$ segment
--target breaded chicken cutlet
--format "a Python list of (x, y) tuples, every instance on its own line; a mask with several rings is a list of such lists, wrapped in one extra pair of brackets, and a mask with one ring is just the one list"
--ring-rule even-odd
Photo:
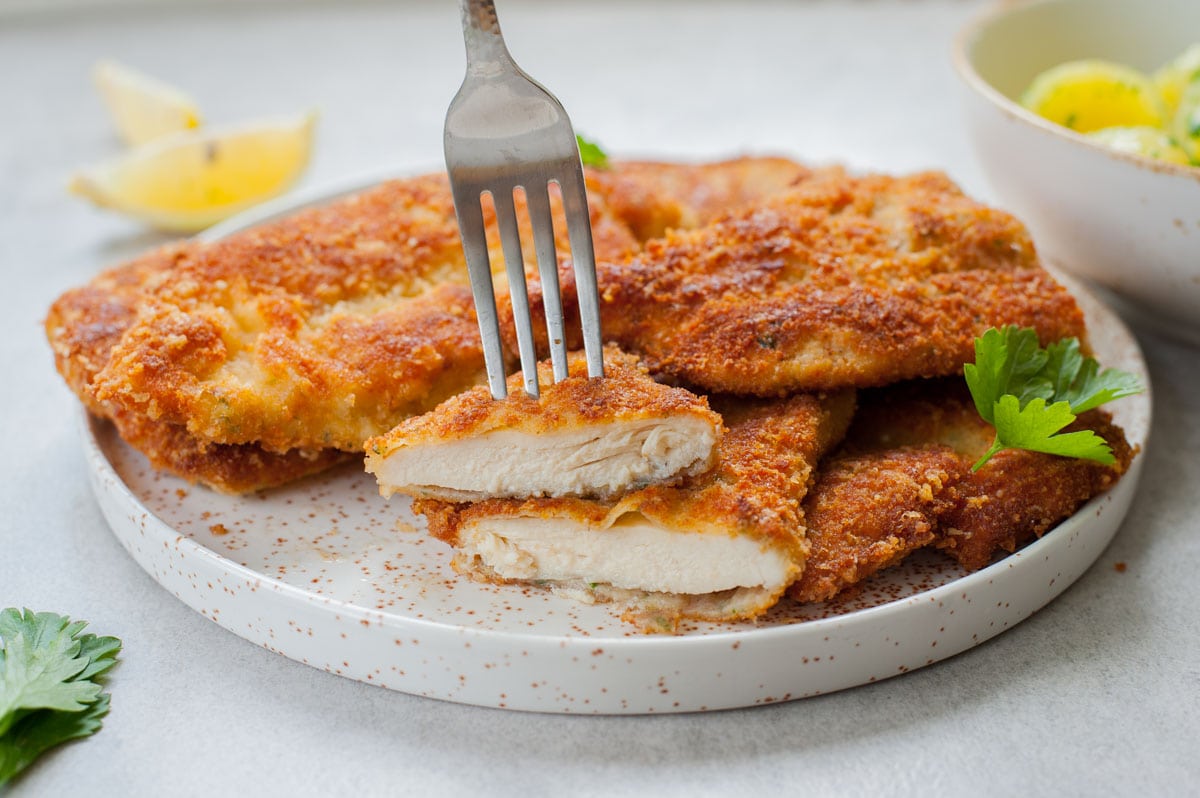
[[(597, 264), (604, 337), (643, 357), (653, 373), (675, 382), (708, 391), (769, 396), (801, 391), (885, 385), (899, 380), (955, 374), (974, 357), (973, 340), (989, 328), (1012, 324), (1035, 328), (1043, 342), (1084, 335), (1084, 316), (1069, 293), (1041, 267), (1026, 229), (1014, 217), (971, 200), (942, 174), (851, 176), (833, 170), (813, 174), (796, 185), (695, 230), (671, 232), (623, 260)], [(562, 271), (564, 303), (574, 300), (572, 277)], [(540, 308), (540, 289), (531, 284), (531, 304)]]
[[(363, 441), (481, 381), (483, 361), (449, 187), (442, 174), (397, 181), (210, 243), (188, 242), (168, 247), (101, 274), (89, 285), (65, 293), (50, 309), (45, 326), (60, 372), (91, 412), (112, 419), (123, 436), (158, 467), (224, 491), (241, 492), (276, 485), (322, 469), (361, 449)], [(706, 218), (715, 205), (751, 198), (809, 174), (805, 168), (780, 160), (743, 159), (704, 166), (638, 164), (626, 175), (619, 164), (601, 176), (587, 175), (596, 258), (616, 261), (642, 246), (626, 218), (643, 227), (646, 219), (671, 219), (673, 225)], [(493, 270), (504, 269), (498, 232), (489, 212), (488, 233)], [(559, 258), (570, 258), (564, 224), (555, 231)], [(525, 253), (534, 253), (527, 221), (522, 222)], [(655, 196), (657, 183), (688, 187)], [(627, 218), (608, 209), (608, 197)], [(556, 193), (552, 211), (562, 220)]]
[(1022, 450), (1002, 450), (975, 473), (970, 468), (991, 445), (994, 429), (979, 415), (962, 380), (916, 381), (860, 393), (860, 406), (843, 447), (825, 463), (804, 505), (812, 550), (804, 572), (787, 594), (798, 601), (823, 601), (883, 569), (896, 564), (913, 551), (931, 545), (945, 551), (969, 571), (983, 568), (1000, 551), (1012, 552), (1074, 513), (1083, 503), (1113, 486), (1128, 468), (1135, 453), (1106, 410), (1084, 412), (1069, 429), (1092, 429), (1111, 446), (1116, 463), (1110, 465)]
[(397, 492), (420, 498), (466, 501), (488, 498), (562, 497), (602, 498), (619, 495), (634, 487), (667, 482), (705, 471), (711, 466), (723, 423), (703, 397), (653, 381), (634, 357), (608, 346), (605, 351), (605, 378), (590, 379), (582, 352), (568, 357), (568, 377), (554, 383), (550, 363), (539, 363), (540, 397), (525, 394), (520, 372), (508, 378), (508, 397), (495, 401), (486, 386), (478, 386), (445, 402), (427, 414), (406, 420), (386, 434), (366, 441), (366, 470), (376, 476), (385, 497)]
[(680, 619), (733, 621), (755, 618), (771, 607), (800, 573), (808, 553), (801, 504), (821, 456), (841, 439), (853, 413), (853, 391), (829, 395), (801, 395), (775, 400), (722, 399), (714, 404), (727, 426), (713, 467), (676, 485), (650, 485), (609, 501), (572, 498), (489, 499), (470, 504), (418, 499), (412, 509), (426, 517), (431, 533), (455, 548), (454, 568), (482, 581), (537, 583), (588, 601), (616, 601), (625, 609), (622, 617), (648, 631), (670, 631)]

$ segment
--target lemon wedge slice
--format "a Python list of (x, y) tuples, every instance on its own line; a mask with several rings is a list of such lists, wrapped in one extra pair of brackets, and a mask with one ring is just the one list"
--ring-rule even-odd
[(1179, 106), (1183, 95), (1189, 84), (1200, 78), (1200, 44), (1195, 44), (1174, 59), (1163, 66), (1153, 74), (1152, 79), (1163, 100), (1169, 115), (1175, 113)]
[(308, 164), (316, 116), (314, 112), (299, 117), (249, 122), (238, 126), (187, 131), (160, 138), (74, 176), (68, 188), (102, 207), (111, 208), (137, 218), (165, 231), (195, 232), (280, 193), (294, 183)]
[(199, 127), (203, 118), (195, 102), (180, 90), (161, 81), (113, 61), (101, 61), (94, 66), (92, 76), (123, 140), (130, 145), (139, 145), (168, 134)]
[(1031, 111), (1051, 121), (1081, 133), (1114, 126), (1136, 126), (1163, 127), (1167, 114), (1158, 92), (1148, 77), (1136, 70), (1119, 64), (1098, 60), (1084, 60), (1065, 63), (1039, 74), (1021, 98), (1021, 104)]
[(1160, 129), (1148, 127), (1111, 127), (1088, 133), (1088, 137), (1118, 151), (1183, 165), (1190, 165), (1190, 159), (1188, 155), (1169, 134)]

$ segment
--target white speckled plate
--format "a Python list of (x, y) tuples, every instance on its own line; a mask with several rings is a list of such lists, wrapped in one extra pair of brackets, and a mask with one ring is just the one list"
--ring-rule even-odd
[[(804, 606), (785, 601), (757, 624), (694, 624), (675, 637), (635, 634), (604, 605), (585, 605), (539, 590), (476, 584), (452, 573), (447, 547), (419, 532), (404, 500), (381, 500), (372, 478), (353, 465), (276, 490), (246, 497), (223, 496), (156, 472), (104, 422), (89, 418), (83, 425), (83, 441), (96, 496), (112, 530), (139, 564), (170, 592), (208, 618), (256, 644), (332, 673), (410, 693), (483, 706), (570, 713), (660, 713), (739, 707), (807, 697), (894, 676), (961, 652), (1020, 622), (1063, 591), (1097, 559), (1119, 527), (1137, 487), (1144, 452), (1112, 492), (1096, 498), (1042, 539), (981, 571), (967, 575), (938, 553), (918, 553), (846, 601)], [(1148, 374), (1136, 342), (1116, 315), (1072, 283), (1087, 313), (1094, 347), (1103, 363), (1137, 373), (1148, 386)], [(1148, 393), (1116, 403), (1112, 408), (1132, 443), (1146, 446), (1152, 404)], [(277, 204), (213, 232), (223, 235), (298, 205), (294, 201), (285, 207)]]

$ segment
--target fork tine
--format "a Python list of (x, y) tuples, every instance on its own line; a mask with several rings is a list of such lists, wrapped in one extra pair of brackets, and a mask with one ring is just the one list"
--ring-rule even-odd
[(533, 334), (525, 276), (523, 256), (514, 204), (512, 188), (497, 188), (492, 193), (508, 277), (510, 300), (512, 304), (525, 390), (528, 395), (535, 398), (539, 396), (536, 350)]
[(568, 375), (564, 326), (564, 316), (560, 292), (554, 231), (549, 201), (548, 184), (543, 184), (532, 189), (526, 187), (526, 197), (533, 229), (539, 272), (541, 281), (549, 344), (555, 383), (564, 380)]
[(501, 399), (507, 395), (504, 360), (500, 336), (499, 324), (480, 198), (475, 194), (464, 196), (465, 192), (456, 192), (454, 199), (468, 270), (485, 359), (485, 366), (490, 389), (494, 398)]
[(581, 163), (577, 157), (572, 168), (568, 168), (558, 179), (561, 188), (572, 256), (589, 377), (600, 377), (604, 375), (599, 303), (589, 209), (587, 203)]

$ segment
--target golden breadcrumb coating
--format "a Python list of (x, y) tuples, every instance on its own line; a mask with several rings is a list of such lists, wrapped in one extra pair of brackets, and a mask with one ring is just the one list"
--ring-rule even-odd
[(718, 217), (795, 186), (818, 172), (788, 159), (779, 157), (741, 157), (722, 161), (693, 164), (628, 161), (614, 161), (611, 169), (592, 171), (589, 175), (589, 196), (598, 193), (603, 196), (612, 213), (626, 224), (640, 242), (661, 237), (671, 230), (686, 230), (708, 224)]
[(1110, 444), (1117, 462), (1113, 465), (1020, 450), (1002, 450), (974, 474), (970, 468), (990, 446), (995, 430), (979, 415), (961, 378), (911, 382), (860, 393), (860, 406), (841, 451), (825, 464), (804, 505), (812, 551), (804, 573), (788, 593), (800, 601), (825, 600), (923, 546), (933, 545), (947, 552), (969, 571), (983, 568), (1001, 551), (1011, 552), (1073, 514), (1085, 502), (1116, 484), (1136, 453), (1105, 410), (1084, 412), (1068, 430), (1092, 429)]
[(915, 448), (900, 448), (865, 454), (843, 454), (822, 465), (819, 476), (804, 505), (810, 554), (801, 577), (788, 589), (788, 596), (799, 601), (822, 601), (888, 567), (895, 565), (911, 552), (935, 541), (940, 517), (952, 507), (951, 490), (970, 468), (952, 449), (938, 445)]
[(189, 434), (181, 427), (159, 421), (150, 421), (140, 415), (118, 411), (111, 419), (121, 437), (132, 446), (145, 454), (152, 466), (224, 493), (239, 494), (276, 487), (326, 470), (335, 465), (355, 459), (355, 454), (334, 449), (293, 449), (283, 453), (269, 452), (254, 444), (221, 444), (209, 443)]
[[(65, 293), (50, 307), (45, 326), (60, 373), (92, 413), (118, 417), (154, 462), (194, 480), (229, 489), (223, 445), (238, 445), (246, 463), (264, 463), (259, 479), (243, 468), (237, 483), (249, 489), (279, 482), (275, 455), (302, 451), (304, 464), (339, 459), (312, 454), (321, 449), (360, 450), (364, 440), (482, 380), (482, 357), (450, 193), (444, 174), (396, 181), (214, 242), (174, 244), (103, 273), (87, 285)], [(588, 176), (594, 245), (599, 259), (618, 259), (640, 247), (628, 224), (605, 205), (607, 192), (634, 218), (681, 206), (677, 196), (655, 200), (654, 181), (670, 181), (674, 171), (696, 174), (698, 167), (645, 164), (628, 180), (620, 180), (621, 167)], [(558, 257), (565, 262), (571, 254), (558, 191), (550, 190)], [(503, 271), (502, 249), (491, 203), (483, 203), (493, 271)], [(526, 261), (532, 261), (534, 249), (523, 197), (515, 198)], [(170, 440), (192, 453), (183, 469), (175, 451), (146, 448)], [(724, 176), (718, 197), (738, 188)], [(688, 196), (704, 197), (698, 186)]]
[(604, 351), (604, 379), (589, 379), (583, 353), (569, 354), (567, 379), (554, 383), (550, 362), (539, 362), (538, 369), (541, 397), (535, 398), (525, 393), (521, 371), (507, 378), (508, 396), (500, 400), (493, 399), (486, 386), (477, 386), (453, 397), (426, 414), (406, 420), (384, 435), (369, 439), (365, 445), (369, 457), (384, 457), (396, 448), (474, 437), (499, 429), (511, 429), (534, 435), (552, 432), (568, 426), (591, 424), (617, 420), (634, 420), (680, 414), (697, 415), (719, 426), (721, 418), (710, 409), (707, 399), (687, 391), (653, 382), (637, 358), (609, 345)]
[[(444, 175), (398, 181), (207, 244), (190, 242), (174, 244), (103, 273), (87, 285), (67, 292), (50, 307), (45, 326), (61, 375), (92, 412), (112, 418), (155, 463), (188, 478), (230, 491), (278, 484), (281, 476), (342, 459), (321, 449), (361, 450), (362, 441), (482, 380), (483, 360), (452, 203)], [(638, 245), (624, 225), (605, 213), (601, 199), (591, 204), (596, 251), (614, 257)], [(495, 219), (487, 214), (494, 266), (504, 268)], [(229, 453), (242, 452), (237, 480), (227, 475)], [(565, 229), (558, 237), (560, 256), (569, 258)], [(556, 193), (551, 206), (561, 218), (561, 203)], [(189, 451), (185, 467), (177, 448)], [(304, 468), (281, 467), (281, 459)], [(170, 450), (153, 448), (171, 440)]]
[[(700, 229), (671, 233), (623, 261), (601, 262), (598, 267), (604, 337), (643, 357), (653, 373), (709, 391), (769, 396), (798, 391), (876, 386), (914, 377), (949, 375), (973, 358), (973, 340), (988, 328), (1014, 324), (1035, 328), (1044, 342), (1084, 334), (1084, 317), (1069, 293), (1040, 266), (1026, 230), (1014, 217), (966, 198), (943, 174), (849, 176), (834, 171), (812, 175), (788, 191), (771, 196)], [(574, 303), (574, 283), (564, 270), (562, 278), (565, 302)], [(534, 282), (531, 293), (535, 307), (540, 299), (540, 286)]]
[[(589, 197), (601, 197), (610, 212), (628, 228), (641, 245), (672, 232), (695, 229), (822, 175), (826, 177), (844, 174), (838, 166), (814, 170), (785, 158), (750, 156), (699, 164), (629, 161), (615, 161), (610, 169), (590, 170), (587, 176)], [(565, 321), (565, 336), (568, 350), (583, 347), (571, 259), (560, 259), (559, 270)], [(539, 358), (549, 357), (539, 272), (531, 267), (525, 276), (530, 292), (535, 342)], [(517, 353), (516, 330), (505, 284), (498, 290), (501, 335), (510, 352)], [(607, 258), (597, 249), (597, 264), (615, 262), (619, 259)]]
[[(719, 445), (716, 465), (705, 473), (690, 477), (677, 486), (656, 485), (636, 490), (613, 502), (568, 498), (546, 499), (490, 499), (474, 503), (455, 504), (436, 500), (414, 500), (413, 509), (427, 518), (431, 534), (455, 547), (460, 545), (460, 532), (470, 523), (487, 518), (559, 519), (603, 530), (632, 513), (676, 534), (743, 536), (759, 542), (764, 549), (785, 553), (798, 575), (808, 553), (801, 504), (819, 458), (841, 439), (853, 413), (854, 399), (852, 391), (828, 396), (800, 395), (773, 401), (720, 399), (713, 402), (725, 421), (726, 432)], [(736, 603), (698, 595), (694, 601), (674, 602), (650, 595), (620, 597), (630, 605), (624, 616), (649, 631), (663, 631), (682, 618), (705, 620), (739, 620), (757, 617), (781, 597), (785, 584), (772, 591), (761, 591), (753, 596), (728, 594)], [(504, 581), (478, 559), (455, 558), (455, 569), (483, 581)], [(617, 598), (601, 591), (593, 599)]]
[(124, 410), (185, 427), (190, 434), (212, 443), (254, 443), (277, 453), (296, 448), (358, 449), (364, 439), (478, 381), (482, 360), (469, 289), (460, 284), (461, 258), (451, 203), (443, 178), (429, 177), (392, 184), (200, 247), (175, 263), (167, 278), (138, 297), (137, 315), (91, 382), (96, 399)]

